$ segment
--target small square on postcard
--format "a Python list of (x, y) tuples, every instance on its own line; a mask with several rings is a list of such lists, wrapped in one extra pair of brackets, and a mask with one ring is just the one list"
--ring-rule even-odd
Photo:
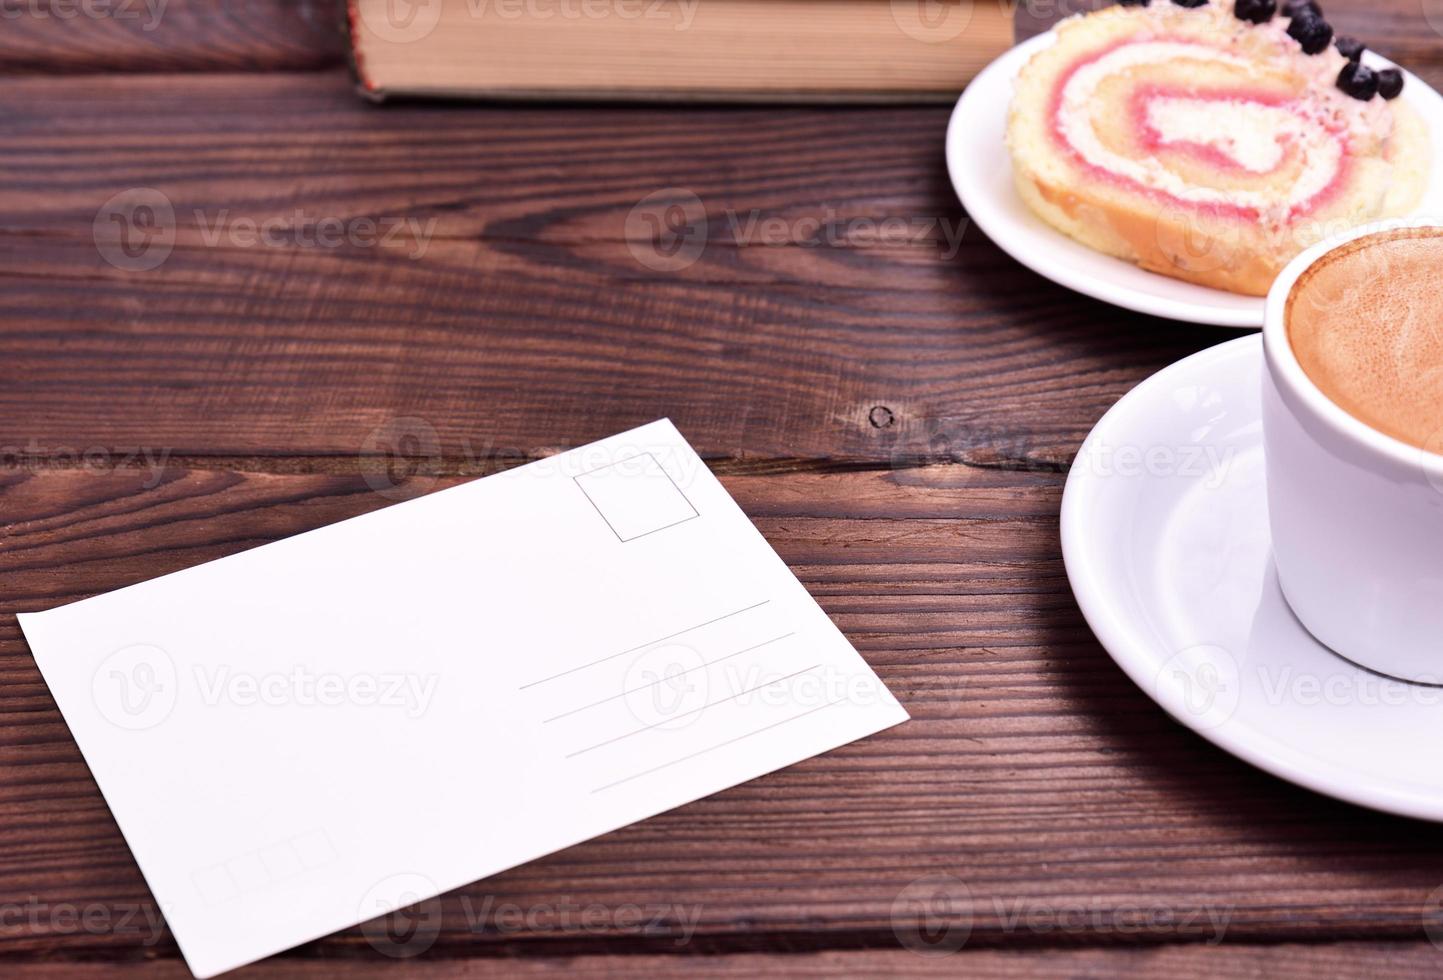
[(684, 522), (699, 516), (692, 504), (651, 453), (641, 453), (575, 476), (575, 481), (606, 523), (623, 543)]

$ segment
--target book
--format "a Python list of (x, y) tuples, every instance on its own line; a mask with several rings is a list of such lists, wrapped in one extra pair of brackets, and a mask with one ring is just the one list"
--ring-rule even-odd
[(939, 101), (954, 99), (969, 79), (1013, 43), (1013, 0), (347, 0), (352, 60), (362, 92), (378, 100), (394, 96), (501, 98), (686, 99), (709, 101)]

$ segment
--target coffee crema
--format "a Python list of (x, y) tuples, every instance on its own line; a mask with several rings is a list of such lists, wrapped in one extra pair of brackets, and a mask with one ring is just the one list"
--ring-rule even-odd
[(1443, 229), (1423, 228), (1380, 232), (1350, 242), (1325, 255), (1302, 273), (1289, 294), (1284, 314), (1289, 343), (1304, 372), (1328, 398), (1358, 420), (1398, 440), (1435, 453), (1443, 453)]

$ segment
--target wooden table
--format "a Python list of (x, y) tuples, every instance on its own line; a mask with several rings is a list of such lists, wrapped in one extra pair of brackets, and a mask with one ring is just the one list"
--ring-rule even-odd
[[(1124, 391), (1154, 371), (1230, 334), (1121, 312), (1040, 280), (967, 227), (943, 172), (945, 109), (366, 105), (353, 94), (329, 2), (171, 0), (162, 20), (8, 15), (0, 39), (0, 216), (0, 972), (13, 976), (188, 976), (131, 857), (32, 661), (14, 617), (255, 546), (666, 415), (676, 421), (780, 553), (915, 717), (910, 724), (445, 896), (423, 955), (388, 959), (356, 928), (250, 968), (249, 976), (602, 974), (656, 972), (1094, 976), (1435, 974), (1443, 959), (1423, 927), (1443, 880), (1443, 829), (1339, 804), (1264, 775), (1177, 726), (1121, 673), (1086, 628), (1064, 578), (1056, 523), (1065, 468), (1090, 426)], [(1359, 1), (1334, 21), (1443, 84), (1443, 6), (1434, 0)], [(112, 195), (156, 188), (176, 213), (174, 246), (159, 267), (96, 244)], [(647, 250), (626, 230), (656, 202), (702, 202), (708, 233), (697, 253)], [(248, 244), (244, 221), (281, 217), (300, 227), (333, 218), (346, 239), (335, 247), (292, 236)], [(938, 896), (943, 957), (923, 955), (912, 899)], [(432, 223), (425, 241), (367, 238), (365, 221)]]

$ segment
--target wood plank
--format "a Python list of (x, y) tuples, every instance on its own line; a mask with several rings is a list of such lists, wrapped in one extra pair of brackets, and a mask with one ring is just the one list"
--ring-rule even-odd
[[(1118, 395), (1157, 369), (1231, 334), (1118, 311), (1049, 283), (1013, 262), (966, 222), (941, 169), (946, 109), (851, 110), (401, 106), (380, 110), (356, 104), (344, 73), (263, 76), (113, 77), (84, 83), (18, 78), (0, 94), (0, 159), (14, 177), (1, 192), (0, 448), (156, 450), (178, 455), (355, 457), (393, 417), (417, 417), (436, 430), (438, 455), (454, 462), (482, 443), (507, 456), (529, 457), (670, 414), (706, 456), (885, 464), (901, 456), (1058, 468)], [(175, 211), (177, 244), (159, 269), (116, 268), (97, 249), (94, 227), (116, 193), (143, 186), (161, 190)], [(677, 269), (636, 230), (689, 194), (708, 215), (708, 240), (693, 264)], [(324, 218), (358, 231), (353, 243), (331, 249), (283, 235), (279, 245), (251, 244), (235, 223), (273, 219), (299, 224), (301, 240)], [(384, 246), (361, 234), (372, 222), (424, 229)]]
[[(797, 967), (799, 975), (961, 972), (989, 975), (1275, 975), (1437, 972), (1435, 947), (1417, 941), (1443, 873), (1443, 831), (1326, 801), (1256, 772), (1173, 725), (1113, 667), (1082, 622), (1065, 583), (1056, 542), (1059, 472), (1092, 421), (1132, 382), (1224, 334), (1114, 312), (1025, 273), (971, 229), (951, 256), (944, 221), (962, 219), (939, 168), (944, 111), (577, 110), (358, 106), (339, 71), (312, 75), (8, 80), (0, 101), (0, 155), (11, 177), (0, 197), (0, 576), (0, 962), (41, 972), (110, 969), (85, 958), (125, 960), (127, 970), (183, 974), (173, 942), (148, 931), (157, 911), (20, 639), (12, 614), (127, 584), (384, 505), (379, 469), (419, 470), (426, 490), (669, 413), (726, 475), (729, 488), (916, 716), (911, 725), (445, 896), (436, 944), (412, 971), (514, 974), (517, 962), (586, 973), (712, 968), (720, 975)], [(437, 219), (425, 257), (406, 259), (406, 248), (209, 245), (202, 232), (218, 217), (292, 216), (299, 207), (312, 217)], [(175, 254), (153, 273), (114, 267), (97, 252), (91, 224), (110, 195), (136, 185), (162, 187), (182, 217)], [(670, 186), (697, 194), (714, 218), (706, 249), (687, 269), (653, 268), (627, 242), (627, 216), (639, 199)], [(894, 905), (941, 872), (964, 884), (971, 926), (966, 952), (936, 960), (856, 948), (896, 944)], [(319, 66), (263, 30), (257, 46), (228, 28), (154, 64), (168, 68)], [(283, 974), (392, 966), (354, 929), (261, 968)], [(833, 213), (842, 232), (775, 246), (738, 231), (752, 217), (795, 219)], [(1436, 58), (1436, 32), (1390, 3), (1411, 56)], [(909, 221), (902, 245), (878, 245), (866, 231), (887, 216)], [(476, 915), (509, 904), (542, 917), (516, 929)], [(597, 927), (555, 924), (570, 902), (603, 910)], [(1053, 951), (1054, 946), (1139, 943), (1146, 948)], [(84, 52), (65, 50), (56, 63), (88, 71)], [(1224, 916), (1229, 946), (1202, 946)], [(1414, 942), (1322, 943), (1340, 935)], [(765, 947), (793, 950), (778, 961), (744, 952)], [(414, 438), (388, 443), (398, 416)], [(172, 464), (157, 482), (145, 456)]]
[(182, 72), (236, 70), (302, 70), (341, 65), (345, 57), (341, 0), (230, 0), (221, 4), (204, 0), (7, 0), (0, 4), (0, 73)]
[[(1114, 666), (1083, 623), (1065, 581), (1056, 539), (1059, 475), (949, 466), (902, 471), (730, 475), (725, 485), (915, 717), (907, 725), (446, 895), (437, 908), (435, 948), (445, 955), (603, 952), (736, 952), (777, 947), (801, 951), (894, 945), (915, 899), (941, 896), (970, 920), (969, 949), (1186, 942), (1420, 938), (1430, 898), (1443, 880), (1443, 828), (1376, 814), (1315, 796), (1252, 769), (1173, 723)], [(0, 542), (0, 769), (0, 897), (37, 913), (0, 918), (4, 955), (139, 958), (174, 955), (169, 938), (151, 939), (152, 901), (23, 643), (12, 615), (138, 581), (390, 503), (361, 476), (257, 473), (130, 467), (101, 472), (79, 468), (8, 471), (0, 498), (8, 522)], [(368, 935), (357, 928), (306, 947), (303, 957), (366, 955)], [(53, 912), (65, 902), (116, 926), (86, 930)], [(594, 905), (601, 910), (584, 922), (576, 909)], [(420, 479), (417, 489), (433, 489), (447, 480)]]
[[(386, 959), (378, 955), (345, 960), (345, 973), (357, 980), (394, 980), (413, 976), (445, 980), (571, 976), (601, 980), (631, 980), (636, 977), (738, 978), (911, 977), (1025, 978), (1029, 980), (1112, 980), (1120, 976), (1174, 980), (1214, 980), (1220, 976), (1269, 978), (1273, 980), (1314, 980), (1318, 977), (1434, 978), (1437, 974), (1439, 950), (1429, 943), (1351, 943), (1206, 946), (1193, 944), (1143, 949), (1062, 949), (1039, 951), (960, 950), (950, 955), (921, 956), (906, 950), (831, 951), (816, 953), (748, 953), (709, 955), (653, 955), (443, 959), (432, 955), (417, 959)], [(178, 961), (170, 959), (115, 963), (10, 963), (6, 972), (17, 980), (189, 980), (190, 974)], [(266, 961), (232, 974), (238, 980), (331, 978), (340, 966), (334, 959), (287, 955)]]
[[(644, 109), (357, 107), (342, 75), (201, 76), (178, 87), (172, 78), (118, 77), (85, 85), (21, 78), (0, 92), (0, 159), (16, 177), (1, 188), (0, 447), (158, 447), (177, 454), (356, 456), (376, 428), (395, 416), (419, 417), (435, 428), (443, 456), (460, 456), (483, 440), (499, 451), (530, 456), (670, 414), (705, 455), (887, 462), (900, 452), (1056, 467), (1067, 459), (1091, 423), (1129, 386), (1160, 367), (1229, 334), (1119, 312), (1039, 279), (968, 228), (954, 256), (945, 238), (965, 221), (939, 165), (946, 110)], [(409, 237), (388, 248), (206, 243), (216, 222), (296, 216), (436, 222), (422, 258)], [(97, 250), (91, 226), (111, 195), (133, 186), (162, 189), (178, 214), (179, 243), (163, 265), (150, 272), (116, 269)], [(710, 212), (710, 240), (694, 265), (675, 271), (647, 266), (627, 245), (628, 215), (639, 201), (669, 187), (696, 194)], [(878, 245), (875, 232), (885, 219), (902, 224), (898, 243)], [(806, 219), (829, 218), (832, 230), (818, 231)]]

